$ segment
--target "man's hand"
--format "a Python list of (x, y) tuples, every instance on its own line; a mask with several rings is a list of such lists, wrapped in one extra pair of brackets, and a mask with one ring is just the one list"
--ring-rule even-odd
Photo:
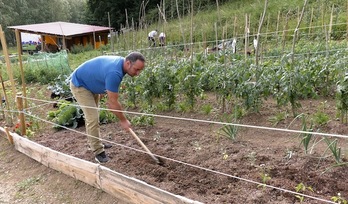
[(131, 127), (131, 123), (126, 119), (127, 120), (120, 121), (120, 123), (121, 127), (123, 127), (126, 131), (130, 131), (129, 130)]

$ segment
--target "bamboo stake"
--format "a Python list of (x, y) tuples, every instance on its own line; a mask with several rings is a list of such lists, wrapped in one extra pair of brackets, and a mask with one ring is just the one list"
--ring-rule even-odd
[(258, 67), (259, 63), (259, 58), (258, 54), (259, 55), (260, 35), (262, 29), (263, 21), (264, 23), (264, 18), (265, 16), (268, 3), (268, 0), (265, 0), (264, 10), (261, 18), (259, 24), (257, 36), (257, 45), (255, 49), (255, 59), (256, 67)]
[(217, 10), (218, 18), (218, 22), (220, 25), (221, 20), (220, 13), (219, 4), (218, 0), (216, 0)]
[[(3, 53), (5, 58), (7, 70), (7, 73), (9, 77), (11, 83), (13, 100), (15, 100), (16, 92), (15, 84), (13, 76), (13, 72), (12, 71), (9, 57), (7, 47), (5, 36), (1, 26), (0, 24), (0, 38), (3, 50)], [(8, 102), (10, 101), (5, 101)]]
[(175, 0), (176, 2), (177, 13), (179, 21), (180, 30), (182, 35), (184, 45), (184, 49), (186, 52), (186, 45), (184, 33), (182, 27), (182, 23), (181, 18), (179, 13), (178, 0)]
[(23, 111), (23, 105), (22, 94), (20, 93), (18, 93), (16, 98), (18, 110), (19, 110), (19, 115), (20, 125), (21, 135), (26, 135), (26, 130), (25, 117)]
[(21, 76), (22, 88), (22, 92), (25, 99), (24, 100), (24, 108), (26, 108), (28, 107), (26, 97), (26, 85), (24, 75), (23, 65), (22, 63), (21, 42), (20, 32), (16, 29), (15, 30), (17, 45), (18, 57), (20, 68)]
[(111, 27), (110, 14), (108, 11), (108, 22), (110, 35), (111, 45), (111, 51), (114, 52), (114, 42), (113, 37), (114, 39), (113, 34)]
[[(218, 56), (218, 49), (217, 51), (218, 47), (218, 33), (217, 28), (217, 24), (215, 21), (214, 25), (215, 35), (215, 46), (216, 50), (215, 55)], [(218, 57), (215, 58), (218, 60)]]
[(130, 32), (132, 33), (132, 50), (135, 50), (135, 45), (136, 47), (135, 42), (135, 35), (134, 24), (134, 20), (132, 17), (132, 27)]
[(190, 36), (191, 46), (190, 44), (191, 59), (191, 66), (193, 69), (193, 11), (194, 13), (193, 4), (193, 0), (191, 0), (191, 25)]
[(245, 53), (244, 51), (245, 55), (245, 57), (246, 59), (248, 54), (249, 40), (249, 34), (248, 19), (248, 14), (245, 14)]
[(235, 16), (234, 20), (233, 33), (233, 37), (236, 37), (236, 33), (237, 21), (237, 16)]
[(6, 127), (4, 128), (7, 136), (7, 138), (12, 146), (14, 143), (13, 138), (8, 129), (8, 127)]
[(269, 13), (267, 18), (266, 31), (264, 39), (265, 37), (266, 41), (268, 37), (269, 27), (270, 16)]
[(290, 12), (290, 9), (286, 15), (285, 22), (283, 30), (282, 45), (282, 52), (284, 53), (285, 46), (286, 40), (287, 31), (288, 27), (288, 16)]
[(334, 5), (332, 5), (331, 13), (330, 18), (329, 31), (328, 30), (329, 37), (329, 41), (331, 38), (332, 29), (333, 19)]
[(294, 31), (293, 41), (292, 48), (292, 56), (291, 54), (292, 63), (294, 63), (294, 59), (295, 45), (298, 33), (298, 30), (303, 18), (306, 5), (307, 5), (307, 0), (305, 0), (304, 5), (302, 9), (301, 15), (297, 25)]
[(276, 39), (276, 44), (278, 45), (279, 38), (278, 40), (279, 37), (278, 34), (280, 22), (280, 11), (278, 11), (277, 21), (276, 28), (276, 37), (275, 35)]
[[(226, 68), (227, 68), (226, 61), (225, 43), (225, 41), (224, 39), (226, 39), (225, 34), (225, 29), (223, 26), (222, 37), (222, 44), (223, 42), (222, 47), (223, 45), (222, 49), (224, 54), (224, 75), (223, 88), (225, 91), (226, 87), (226, 71), (227, 73)], [(225, 111), (226, 105), (225, 107), (226, 99), (225, 94), (223, 94), (222, 99), (222, 113), (226, 112)], [(227, 21), (226, 23), (226, 31), (227, 29)], [(218, 50), (217, 51), (218, 53)]]
[[(9, 102), (8, 99), (7, 94), (5, 88), (4, 82), (3, 81), (2, 74), (0, 74), (0, 79), (1, 83), (4, 96), (5, 100), (6, 109), (9, 111), (10, 110)], [(13, 124), (12, 120), (12, 116), (11, 116), (10, 112), (8, 112), (6, 111), (6, 115), (4, 111), (3, 110), (4, 117), (6, 121), (6, 122), (8, 125), (12, 125)]]
[(309, 37), (311, 34), (311, 30), (313, 18), (314, 13), (314, 9), (312, 6), (310, 20), (309, 25), (309, 29), (308, 33)]

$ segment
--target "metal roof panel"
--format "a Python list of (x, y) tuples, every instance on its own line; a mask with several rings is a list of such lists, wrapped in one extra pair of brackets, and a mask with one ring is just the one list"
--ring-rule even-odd
[(77, 35), (102, 31), (107, 31), (111, 28), (107, 27), (106, 27), (91, 25), (73, 23), (63, 22), (49, 22), (51, 23), (32, 24), (28, 25), (8, 26), (8, 28), (21, 30), (19, 31), (24, 32), (30, 32), (34, 33), (47, 34), (63, 36), (72, 36)]

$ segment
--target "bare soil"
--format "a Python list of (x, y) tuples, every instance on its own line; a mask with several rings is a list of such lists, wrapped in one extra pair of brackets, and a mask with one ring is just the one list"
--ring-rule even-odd
[[(296, 186), (302, 183), (307, 189), (299, 192), (319, 199), (304, 197), (304, 203), (326, 203), (321, 200), (330, 200), (340, 192), (342, 197), (348, 199), (347, 165), (333, 167), (335, 161), (325, 142), (321, 140), (322, 136), (313, 136), (310, 146), (310, 152), (305, 154), (299, 133), (295, 133), (249, 127), (239, 127), (236, 140), (232, 140), (218, 133), (222, 125), (204, 122), (156, 117), (154, 126), (148, 127), (134, 126), (133, 129), (149, 149), (155, 154), (163, 157), (164, 165), (157, 165), (149, 155), (133, 149), (143, 150), (130, 133), (124, 131), (116, 123), (101, 125), (102, 138), (114, 145), (105, 151), (111, 159), (105, 166), (116, 171), (141, 180), (165, 190), (188, 198), (206, 203), (244, 203), (248, 204), (261, 203), (300, 203), (300, 198), (291, 192), (296, 192)], [(95, 162), (93, 153), (88, 148), (86, 136), (78, 132), (85, 133), (85, 127), (78, 127), (77, 132), (68, 130), (55, 131), (51, 128), (33, 138), (36, 142), (56, 150), (88, 161)], [(41, 166), (35, 163), (28, 167), (20, 165), (17, 169), (29, 168), (35, 173), (22, 175), (22, 179), (32, 175), (56, 174), (55, 179), (61, 182), (56, 188), (67, 189), (74, 189), (74, 196), (67, 195), (71, 200), (75, 196), (79, 197), (80, 203), (99, 203), (90, 199), (96, 197), (105, 199), (101, 203), (110, 203), (115, 202), (115, 198), (111, 198), (98, 190), (92, 190), (79, 182), (65, 182), (66, 176)], [(258, 113), (248, 113), (237, 123), (245, 125), (297, 130), (301, 130), (301, 120), (293, 118), (290, 113), (286, 118), (275, 126), (268, 120), (279, 112), (290, 112), (284, 109), (280, 110), (273, 101), (267, 100)], [(348, 134), (348, 127), (340, 122), (336, 117), (335, 102), (331, 99), (327, 99), (323, 111), (330, 116), (330, 121), (325, 125), (315, 128), (321, 132), (344, 135)], [(208, 115), (202, 113), (198, 110), (194, 113), (186, 113), (168, 112), (160, 114), (184, 118), (219, 121), (221, 117), (220, 110), (216, 109)], [(298, 112), (308, 114), (312, 116), (323, 106), (324, 100), (304, 100)], [(348, 145), (346, 139), (339, 139), (338, 146), (342, 147), (342, 161), (346, 162)], [(3, 176), (3, 172), (8, 171), (2, 167), (0, 181), (13, 184), (17, 182), (8, 182), (16, 176)], [(8, 166), (16, 166), (18, 162), (7, 162), (2, 155), (1, 162)], [(83, 198), (87, 190), (93, 193), (88, 199)], [(2, 154), (12, 150), (6, 147), (4, 152), (1, 146)], [(44, 192), (52, 192), (45, 187)], [(214, 103), (214, 96), (210, 99)]]

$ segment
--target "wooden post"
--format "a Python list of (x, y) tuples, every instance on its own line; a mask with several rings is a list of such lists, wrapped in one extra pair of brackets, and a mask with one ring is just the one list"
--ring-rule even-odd
[(309, 26), (308, 34), (310, 38), (311, 32), (311, 30), (313, 18), (314, 13), (314, 9), (312, 6), (310, 19)]
[(237, 21), (237, 16), (235, 16), (234, 20), (233, 33), (233, 37), (236, 37), (236, 33)]
[(215, 35), (215, 44), (216, 52), (215, 53), (217, 61), (218, 61), (219, 58), (218, 57), (219, 52), (218, 51), (218, 33), (217, 28), (217, 24), (215, 21), (214, 25)]
[(329, 32), (328, 31), (329, 37), (328, 41), (329, 40), (331, 39), (332, 27), (333, 19), (334, 5), (332, 5), (332, 7), (330, 19)]
[(113, 35), (111, 27), (110, 19), (110, 15), (108, 11), (108, 22), (110, 35), (111, 45), (111, 51), (114, 52), (114, 48)]
[(260, 39), (260, 35), (265, 16), (268, 3), (268, 0), (265, 0), (264, 10), (263, 11), (262, 15), (260, 19), (258, 30), (257, 37), (256, 42), (257, 40), (257, 44), (255, 50), (255, 62), (258, 69), (259, 61), (259, 51)]
[(291, 57), (291, 62), (294, 63), (295, 48), (295, 44), (297, 39), (299, 27), (302, 21), (304, 14), (305, 9), (307, 4), (307, 0), (305, 0), (302, 10), (300, 17), (300, 18), (296, 27), (294, 31), (293, 40), (292, 48)]
[(96, 38), (95, 31), (93, 31), (93, 41), (94, 49), (96, 49)]
[(16, 28), (15, 31), (17, 44), (18, 58), (20, 67), (21, 77), (22, 87), (22, 91), (24, 98), (24, 108), (27, 108), (26, 92), (26, 85), (24, 75), (24, 73), (22, 61), (21, 46), (21, 42), (20, 33)]
[(20, 93), (18, 93), (16, 98), (18, 110), (19, 110), (19, 115), (20, 125), (21, 133), (22, 135), (26, 135), (26, 130), (25, 117), (23, 111), (23, 105), (22, 94)]
[(245, 57), (246, 59), (248, 54), (249, 40), (249, 34), (248, 19), (248, 14), (246, 14), (245, 17), (245, 53), (244, 51), (245, 55)]
[(283, 29), (282, 44), (282, 52), (284, 53), (285, 46), (286, 40), (287, 31), (288, 27), (288, 18), (290, 11), (288, 11), (287, 15), (286, 13), (285, 23)]
[(6, 108), (8, 111), (6, 111), (6, 115), (4, 111), (3, 110), (5, 121), (6, 119), (6, 123), (9, 125), (13, 125), (12, 118), (12, 117), (9, 111), (10, 110), (7, 94), (5, 88), (4, 82), (3, 81), (1, 73), (0, 75), (0, 79), (1, 83), (4, 96), (5, 100)]
[[(0, 37), (3, 50), (3, 52), (5, 59), (7, 67), (7, 71), (11, 84), (12, 88), (13, 100), (15, 99), (16, 94), (15, 81), (14, 83), (13, 73), (11, 68), (10, 61), (7, 49), (7, 46), (5, 36), (1, 26), (0, 24)], [(8, 100), (7, 102), (9, 102)]]
[(194, 14), (193, 1), (195, 0), (191, 0), (191, 23), (190, 38), (191, 45), (190, 48), (191, 62), (191, 66), (193, 69), (193, 57), (194, 59), (193, 54), (193, 26), (194, 28), (193, 23), (193, 12)]
[(8, 129), (8, 127), (6, 127), (4, 128), (8, 139), (11, 145), (12, 144), (13, 145), (14, 144), (12, 135), (10, 133)]
[(277, 38), (279, 38), (278, 35), (280, 20), (280, 11), (278, 11), (277, 21), (276, 28), (276, 42), (277, 46), (278, 44), (279, 39)]

